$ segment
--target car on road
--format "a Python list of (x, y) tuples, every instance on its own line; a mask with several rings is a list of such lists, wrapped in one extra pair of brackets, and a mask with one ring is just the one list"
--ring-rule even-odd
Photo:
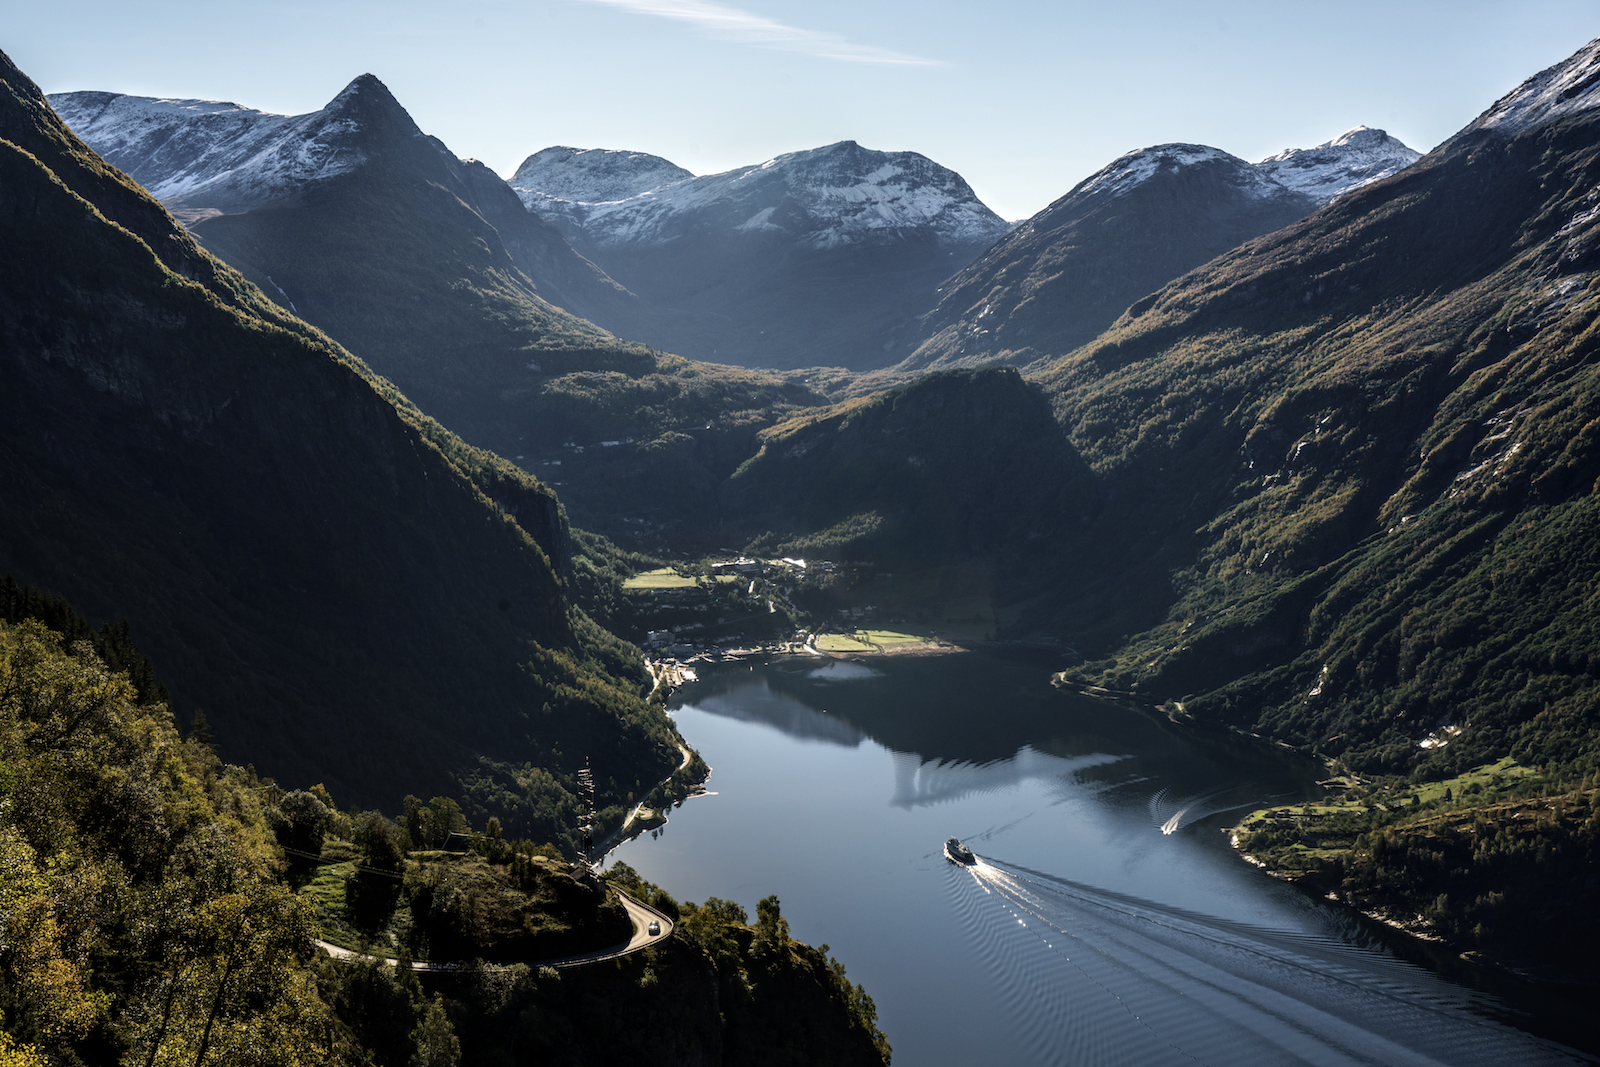
[(661, 932), (660, 921), (653, 920), (648, 923), (647, 931), (650, 936), (659, 936)]

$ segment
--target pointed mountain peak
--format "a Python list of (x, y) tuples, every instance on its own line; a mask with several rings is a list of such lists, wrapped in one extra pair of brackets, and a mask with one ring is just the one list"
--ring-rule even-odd
[(350, 117), (364, 126), (398, 125), (407, 132), (420, 132), (408, 113), (383, 82), (369, 72), (352, 80), (322, 111), (323, 116)]
[(1260, 165), (1295, 159), (1317, 153), (1327, 153), (1331, 151), (1378, 151), (1391, 152), (1397, 155), (1409, 155), (1413, 160), (1421, 155), (1381, 129), (1358, 125), (1334, 138), (1308, 149), (1288, 148), (1261, 161)]
[(377, 99), (386, 99), (398, 106), (398, 103), (383, 82), (371, 73), (363, 73), (351, 81), (330, 103), (330, 107), (353, 100), (363, 98), (371, 98), (375, 95)]
[(1526, 132), (1560, 119), (1600, 108), (1600, 39), (1595, 39), (1566, 60), (1531, 77), (1498, 101), (1474, 121), (1466, 130), (1487, 129), (1509, 136)]
[(1332, 146), (1374, 145), (1387, 143), (1391, 141), (1398, 143), (1397, 139), (1391, 138), (1386, 131), (1362, 125), (1358, 125), (1328, 142)]

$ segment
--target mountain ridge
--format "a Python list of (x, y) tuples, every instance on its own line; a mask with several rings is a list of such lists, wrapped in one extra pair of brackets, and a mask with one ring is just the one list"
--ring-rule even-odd
[[(653, 308), (674, 310), (635, 335), (657, 347), (708, 361), (778, 369), (833, 364), (865, 370), (892, 362), (893, 336), (930, 303), (935, 286), (1011, 227), (981, 203), (962, 177), (915, 152), (881, 152), (843, 141), (711, 175), (671, 177), (681, 169), (656, 156), (603, 150), (547, 149), (529, 156), (510, 181), (527, 206), (549, 216), (573, 244)], [(589, 166), (605, 170), (614, 180), (596, 185), (595, 196), (634, 191), (619, 199), (590, 202), (565, 198), (539, 188), (577, 192), (589, 187)]]
[[(562, 198), (565, 232), (597, 249), (670, 242), (680, 231), (721, 226), (743, 233), (777, 230), (793, 233), (808, 248), (823, 249), (889, 237), (903, 229), (927, 230), (942, 242), (956, 244), (989, 243), (1010, 226), (983, 205), (961, 177), (916, 152), (878, 152), (847, 140), (813, 149), (785, 153), (764, 162), (706, 176), (685, 175), (675, 180), (651, 184), (668, 161), (629, 152), (629, 163), (641, 158), (651, 161), (644, 188), (625, 196), (590, 202)], [(547, 154), (564, 150), (546, 149), (527, 158), (509, 183), (532, 209), (536, 194), (547, 208), (558, 199), (542, 186), (567, 187), (579, 184), (560, 168), (551, 166)], [(595, 154), (593, 150), (560, 158), (568, 166)], [(635, 183), (617, 183), (603, 192), (621, 191)]]
[(1157, 145), (1127, 153), (1076, 185), (1070, 192), (1018, 226), (941, 287), (938, 303), (921, 317), (904, 344), (914, 349), (885, 374), (895, 378), (928, 370), (999, 362), (1022, 365), (1063, 353), (1096, 337), (1130, 304), (1217, 255), (1302, 217), (1342, 194), (1412, 163), (1418, 155), (1382, 131), (1359, 127), (1310, 150), (1286, 150), (1255, 165), (1211, 146), (1177, 143)]
[[(731, 471), (758, 429), (822, 398), (804, 387), (752, 372), (691, 362), (617, 337), (575, 314), (603, 304), (627, 319), (638, 299), (573, 250), (550, 223), (527, 211), (506, 183), (479, 161), (457, 159), (445, 146), (423, 134), (378, 80), (360, 77), (343, 90), (338, 114), (317, 121), (357, 122), (346, 134), (366, 162), (248, 211), (203, 216), (190, 224), (193, 236), (299, 315), (318, 324), (427, 411), (473, 443), (564, 478), (566, 503), (584, 527), (614, 534), (629, 529), (622, 516), (655, 512), (672, 501), (699, 497), (715, 479)], [(636, 438), (625, 448), (639, 469), (616, 472), (617, 455), (564, 447)], [(557, 287), (591, 297), (556, 307)], [(246, 162), (259, 150), (238, 153)]]
[[(568, 246), (559, 233), (540, 217), (511, 209), (504, 185), (476, 160), (458, 160), (441, 142), (424, 134), (379, 78), (365, 73), (352, 80), (320, 110), (297, 116), (275, 115), (224, 102), (87, 92), (54, 94), (49, 98), (67, 123), (113, 163), (147, 186), (203, 238), (212, 218), (295, 208), (315, 210), (340, 197), (339, 188), (364, 174), (369, 182), (385, 179), (372, 171), (393, 168), (403, 174), (425, 174), (428, 182), (450, 192), (460, 204), (434, 203), (429, 210), (434, 216), (454, 210), (468, 227), (473, 213), (491, 225), (495, 233), (474, 235), (488, 244), (491, 263), (498, 247), (512, 262), (495, 265), (502, 274), (524, 273), (523, 287), (560, 319), (562, 307), (626, 317), (632, 296)], [(284, 270), (264, 265), (252, 279), (290, 301), (295, 298), (282, 288)], [(241, 226), (238, 219), (209, 228)], [(252, 275), (252, 264), (238, 264)]]

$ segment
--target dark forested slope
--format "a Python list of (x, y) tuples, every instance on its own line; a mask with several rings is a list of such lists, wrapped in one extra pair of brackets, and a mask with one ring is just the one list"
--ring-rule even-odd
[(91, 616), (128, 619), (187, 715), (204, 705), (223, 747), (290, 781), (321, 781), (358, 804), (391, 804), (403, 792), (459, 794), (480, 811), (495, 808), (518, 832), (551, 840), (570, 832), (572, 773), (592, 753), (607, 803), (658, 780), (679, 761), (670, 723), (639, 698), (640, 660), (569, 606), (559, 571), (566, 551), (564, 519), (553, 493), (525, 474), (447, 433), (346, 352), (265, 300), (253, 286), (202, 251), (154, 200), (93, 154), (61, 124), (32, 83), (6, 60), (0, 70), (0, 214), (8, 240), (0, 280), (0, 570), (67, 595)]
[(908, 385), (796, 417), (762, 433), (759, 448), (728, 481), (721, 495), (721, 522), (743, 537), (768, 534), (773, 542), (796, 541), (898, 564), (921, 564), (1026, 554), (1047, 555), (1065, 530), (1077, 529), (1089, 472), (1066, 443), (1042, 395), (1010, 367), (932, 374)]

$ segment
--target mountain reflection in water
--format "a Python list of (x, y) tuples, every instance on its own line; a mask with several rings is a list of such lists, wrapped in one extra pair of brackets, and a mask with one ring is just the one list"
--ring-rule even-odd
[(853, 747), (861, 743), (865, 735), (843, 718), (821, 713), (792, 697), (772, 690), (763, 676), (733, 685), (721, 693), (706, 696), (697, 701), (697, 707), (712, 714), (740, 721), (759, 723), (773, 727), (794, 738)]
[(1074, 774), (1085, 769), (1116, 762), (1122, 757), (1100, 754), (1091, 754), (1076, 758), (1065, 758), (1040, 752), (1024, 745), (1013, 758), (978, 764), (965, 761), (925, 760), (914, 753), (894, 753), (894, 791), (889, 803), (899, 808), (950, 802), (970, 796), (1010, 789), (1030, 781), (1044, 782), (1048, 791), (1053, 783), (1063, 795), (1067, 792)]

